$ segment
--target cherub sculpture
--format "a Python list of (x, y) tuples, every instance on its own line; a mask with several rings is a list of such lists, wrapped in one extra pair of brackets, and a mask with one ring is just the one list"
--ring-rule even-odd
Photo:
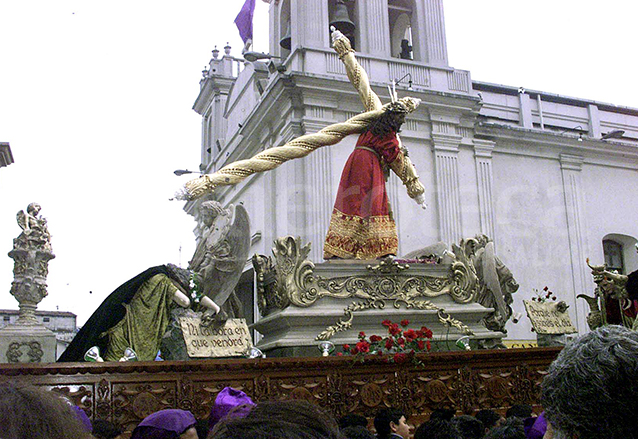
[(46, 219), (40, 216), (41, 206), (37, 203), (30, 203), (27, 207), (26, 214), (24, 210), (19, 211), (16, 215), (17, 222), (23, 231), (14, 241), (14, 247), (31, 248), (38, 248), (51, 251), (51, 237), (49, 233)]

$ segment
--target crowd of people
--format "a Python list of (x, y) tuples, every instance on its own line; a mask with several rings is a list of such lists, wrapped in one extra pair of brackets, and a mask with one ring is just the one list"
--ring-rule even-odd
[[(541, 404), (544, 410), (538, 417), (534, 415), (530, 406), (517, 404), (508, 409), (504, 417), (492, 410), (480, 410), (474, 416), (457, 415), (454, 409), (439, 409), (432, 412), (429, 419), (411, 430), (408, 415), (397, 408), (384, 408), (377, 413), (371, 426), (366, 417), (352, 413), (337, 420), (317, 405), (299, 400), (254, 403), (249, 396), (238, 390), (228, 387), (218, 394), (208, 420), (198, 422), (191, 412), (177, 409), (161, 410), (146, 417), (132, 432), (131, 439), (412, 439), (638, 439), (635, 417), (638, 410), (638, 333), (619, 326), (605, 326), (580, 337), (566, 346), (550, 366), (542, 384)], [(82, 409), (73, 406), (57, 394), (40, 388), (5, 381), (0, 386), (0, 438), (5, 439), (122, 439), (122, 429), (108, 421), (90, 420)]]

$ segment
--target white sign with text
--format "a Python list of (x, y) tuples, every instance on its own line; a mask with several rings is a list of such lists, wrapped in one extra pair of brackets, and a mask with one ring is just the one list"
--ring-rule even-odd
[(204, 357), (224, 357), (243, 356), (252, 345), (252, 341), (245, 319), (230, 319), (226, 321), (224, 325), (216, 328), (201, 326), (201, 318), (185, 317), (179, 317), (180, 322), (189, 357), (201, 358)]

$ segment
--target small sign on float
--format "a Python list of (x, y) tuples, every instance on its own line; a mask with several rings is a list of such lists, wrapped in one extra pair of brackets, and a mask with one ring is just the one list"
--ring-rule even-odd
[(243, 356), (252, 345), (252, 341), (250, 335), (245, 319), (228, 319), (223, 326), (214, 328), (202, 326), (200, 318), (194, 317), (180, 317), (179, 319), (187, 349), (189, 357), (194, 358)]
[(537, 334), (569, 334), (577, 332), (571, 321), (568, 313), (566, 309), (561, 311), (559, 308), (559, 303), (553, 302), (547, 302), (523, 301), (527, 314), (530, 319), (532, 326)]

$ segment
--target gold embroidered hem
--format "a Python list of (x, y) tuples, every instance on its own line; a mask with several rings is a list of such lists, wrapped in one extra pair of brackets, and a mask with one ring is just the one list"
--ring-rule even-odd
[(398, 239), (395, 222), (389, 215), (375, 216), (364, 218), (354, 215), (347, 215), (334, 208), (324, 246), (324, 258), (328, 259), (334, 256), (345, 259), (375, 259), (390, 254), (396, 254), (398, 249)]

